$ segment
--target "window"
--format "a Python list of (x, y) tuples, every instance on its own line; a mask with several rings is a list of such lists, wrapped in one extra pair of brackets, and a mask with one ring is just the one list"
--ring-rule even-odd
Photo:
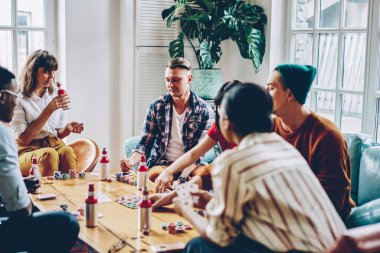
[(46, 25), (46, 0), (0, 0), (0, 65), (12, 70), (17, 76), (20, 71), (22, 66), (25, 61), (28, 54), (37, 49), (42, 49), (46, 47), (46, 34), (47, 30)]
[(379, 67), (373, 68), (371, 62), (374, 62), (376, 66), (380, 66), (379, 59), (379, 47), (380, 27), (378, 18), (379, 12), (379, 1), (359, 0), (291, 0), (292, 15), (290, 32), (291, 46), (289, 59), (292, 63), (311, 64), (317, 67), (318, 71), (317, 77), (307, 101), (307, 106), (319, 114), (333, 121), (342, 131), (359, 132), (365, 132), (374, 136), (378, 135), (380, 122), (374, 120), (379, 113), (380, 85), (378, 78)]

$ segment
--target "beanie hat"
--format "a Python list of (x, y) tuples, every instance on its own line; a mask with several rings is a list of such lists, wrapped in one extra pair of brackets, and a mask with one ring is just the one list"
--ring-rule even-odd
[(304, 104), (306, 100), (307, 95), (315, 78), (316, 74), (316, 68), (310, 65), (288, 64), (280, 64), (274, 69), (279, 72), (284, 81), (286, 86), (291, 90), (297, 100), (300, 104)]

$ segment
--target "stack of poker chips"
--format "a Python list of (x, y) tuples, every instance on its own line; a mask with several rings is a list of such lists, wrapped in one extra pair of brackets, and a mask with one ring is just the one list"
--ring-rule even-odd
[(84, 172), (79, 172), (79, 178), (85, 178), (86, 177), (86, 173)]
[(66, 212), (68, 209), (68, 204), (64, 203), (60, 203), (59, 205), (62, 210)]
[(76, 172), (78, 171), (71, 169), (73, 170), (69, 170), (70, 179), (71, 178), (76, 178), (78, 173)]
[(71, 178), (69, 173), (62, 173), (62, 176), (63, 180), (67, 180)]
[(173, 222), (169, 223), (162, 223), (161, 226), (163, 230), (169, 230), (167, 231), (171, 234), (182, 233), (186, 231), (184, 230), (191, 230), (192, 228), (191, 226), (187, 225), (184, 224), (184, 223), (180, 221), (175, 223)]
[(63, 179), (62, 175), (60, 171), (55, 171), (54, 174), (54, 179), (57, 180), (62, 180)]

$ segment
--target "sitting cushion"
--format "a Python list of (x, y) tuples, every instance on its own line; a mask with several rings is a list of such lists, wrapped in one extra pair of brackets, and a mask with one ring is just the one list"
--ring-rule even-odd
[(380, 223), (380, 199), (377, 199), (370, 202), (360, 206), (358, 206), (352, 209), (351, 214), (345, 219), (345, 223), (347, 227), (347, 228), (351, 228), (378, 223)]
[(346, 231), (345, 234), (338, 239), (333, 248), (332, 248), (327, 252), (332, 253), (359, 253), (357, 252), (366, 253), (373, 253), (380, 252), (380, 224), (374, 224), (376, 225), (371, 225), (359, 228), (351, 229)]
[(380, 146), (375, 146), (367, 149), (363, 152), (360, 165), (359, 179), (358, 200), (358, 204), (362, 205), (370, 201), (380, 198)]
[(343, 133), (344, 137), (347, 143), (350, 158), (351, 176), (351, 196), (355, 203), (358, 203), (358, 192), (359, 176), (359, 172), (361, 157), (364, 150), (374, 145), (374, 143), (372, 139), (369, 135), (352, 133)]

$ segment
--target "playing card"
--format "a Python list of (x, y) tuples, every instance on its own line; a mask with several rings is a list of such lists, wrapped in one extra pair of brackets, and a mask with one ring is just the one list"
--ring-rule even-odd
[(40, 194), (36, 195), (36, 198), (40, 200), (45, 200), (52, 199), (56, 198), (57, 195), (53, 193), (48, 193), (44, 194)]
[(185, 244), (182, 242), (177, 242), (173, 243), (168, 243), (153, 245), (151, 245), (151, 247), (154, 252), (160, 253), (167, 252), (165, 253), (174, 252), (179, 252), (177, 251), (182, 250), (185, 248)]

